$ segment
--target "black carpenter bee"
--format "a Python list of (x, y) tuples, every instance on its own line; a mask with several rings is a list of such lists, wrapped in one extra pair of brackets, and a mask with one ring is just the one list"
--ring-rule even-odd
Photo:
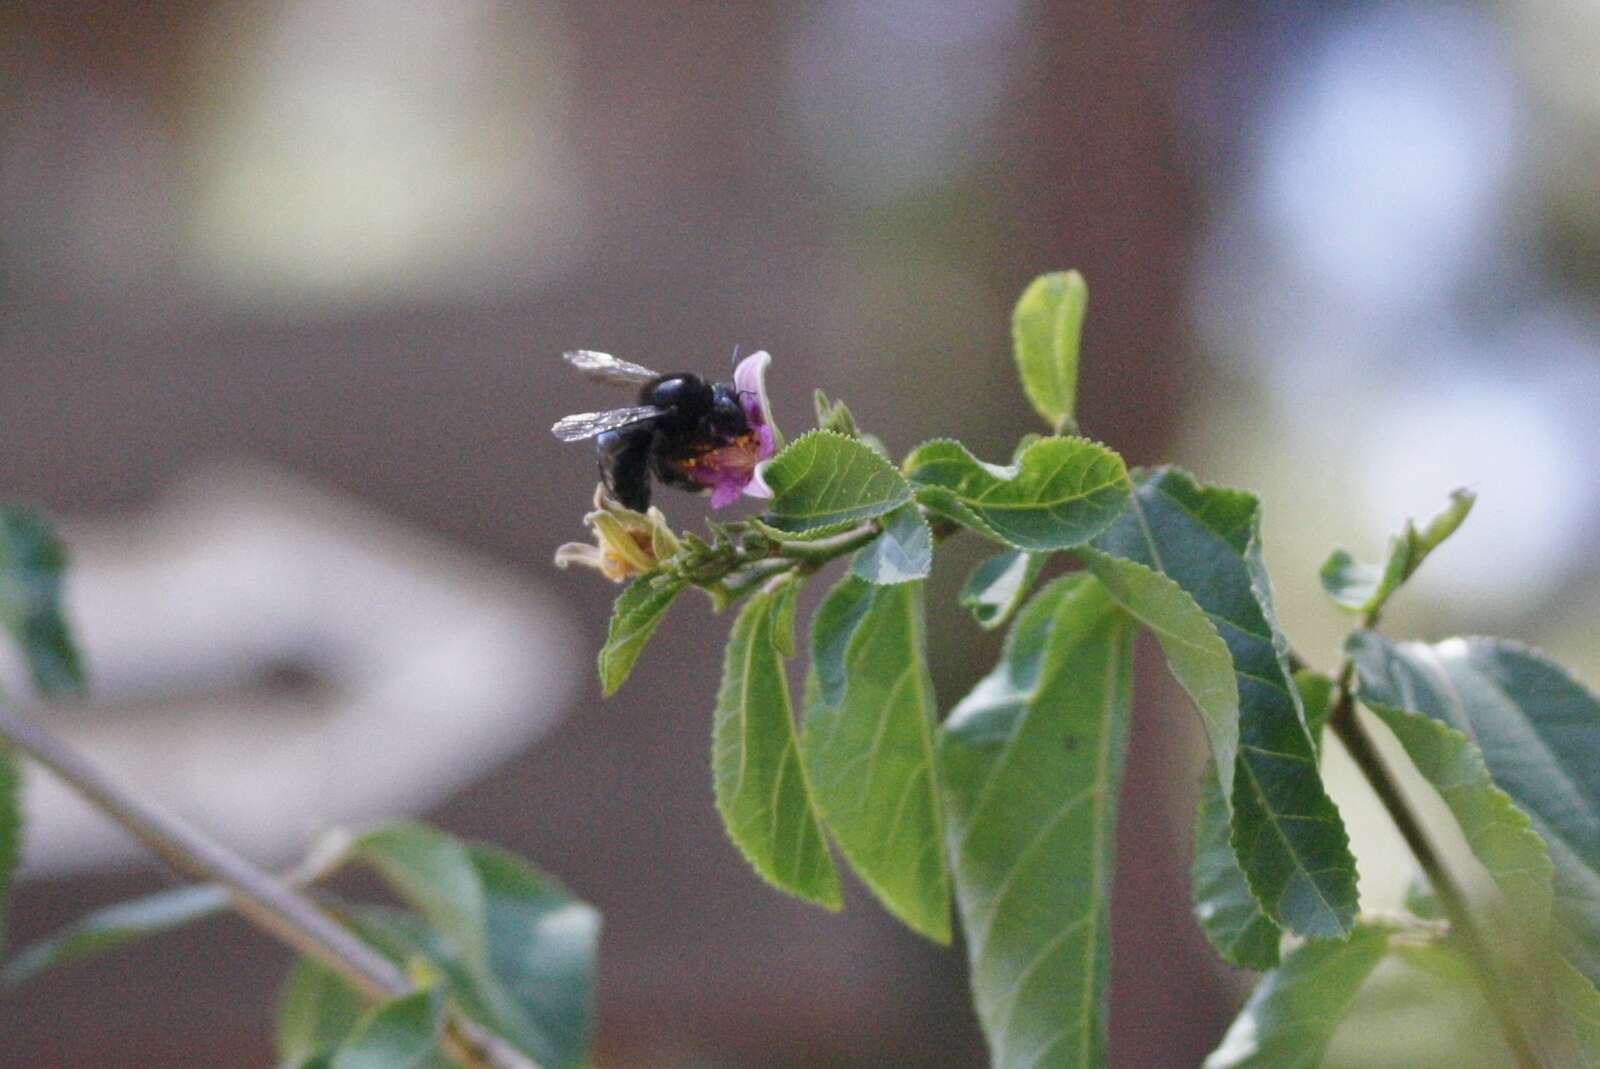
[(601, 477), (607, 489), (624, 507), (642, 512), (650, 507), (652, 474), (661, 484), (691, 491), (714, 489), (713, 505), (724, 504), (723, 492), (734, 483), (732, 498), (747, 481), (763, 439), (751, 417), (760, 409), (732, 382), (711, 383), (692, 373), (661, 374), (605, 353), (580, 350), (563, 353), (565, 361), (590, 378), (613, 385), (639, 387), (639, 405), (565, 416), (552, 427), (553, 435), (564, 442), (595, 438)]

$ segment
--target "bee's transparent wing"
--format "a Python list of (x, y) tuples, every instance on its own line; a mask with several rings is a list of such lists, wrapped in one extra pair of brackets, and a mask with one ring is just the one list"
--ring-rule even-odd
[(563, 441), (574, 441), (590, 438), (605, 432), (659, 417), (665, 414), (666, 410), (659, 407), (647, 405), (621, 408), (598, 412), (580, 413), (566, 416), (553, 425), (552, 432), (555, 437)]
[(588, 377), (610, 385), (629, 386), (638, 386), (660, 377), (658, 373), (642, 366), (620, 359), (609, 354), (587, 350), (573, 350), (562, 354), (566, 362)]

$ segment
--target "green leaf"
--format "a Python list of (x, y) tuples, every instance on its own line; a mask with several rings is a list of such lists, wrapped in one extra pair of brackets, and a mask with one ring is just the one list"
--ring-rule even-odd
[(814, 403), (816, 412), (818, 429), (837, 433), (852, 438), (860, 437), (860, 433), (852, 414), (843, 401), (830, 401), (820, 388), (814, 391)]
[(1557, 960), (1552, 966), (1558, 1018), (1567, 1030), (1566, 1040), (1571, 1044), (1578, 1063), (1585, 1069), (1600, 1069), (1600, 994), (1593, 983), (1565, 960)]
[(460, 957), (476, 975), (488, 972), (487, 905), (481, 879), (465, 844), (454, 837), (429, 826), (412, 823), (391, 823), (366, 831), (353, 840), (347, 850), (350, 857), (375, 867), (402, 898), (417, 908), (446, 941), (452, 954)]
[(1137, 561), (1082, 547), (1074, 551), (1104, 585), (1111, 596), (1157, 637), (1168, 664), (1200, 714), (1215, 761), (1202, 778), (1196, 817), (1191, 883), (1193, 910), (1203, 933), (1222, 958), (1235, 966), (1261, 970), (1277, 963), (1280, 927), (1260, 909), (1231, 844), (1231, 795), (1238, 755), (1240, 701), (1232, 654), (1213, 623), (1194, 598), (1168, 576)]
[[(1249, 887), (1231, 843), (1228, 800), (1221, 790), (1215, 764), (1203, 772), (1196, 816), (1194, 857), (1191, 872), (1191, 887), (1195, 916), (1209, 942), (1223, 959), (1238, 967), (1260, 970), (1269, 969), (1279, 962), (1281, 930), (1264, 912)], [(1332, 679), (1320, 673), (1302, 670), (1293, 677), (1301, 695), (1313, 740), (1318, 743), (1331, 710)]]
[(772, 459), (764, 469), (764, 478), (774, 495), (768, 512), (762, 519), (767, 526), (790, 534), (825, 533), (891, 512), (911, 500), (911, 487), (888, 461), (859, 440), (830, 431), (814, 431), (802, 436)]
[(620, 689), (656, 628), (686, 584), (681, 581), (668, 581), (656, 584), (648, 577), (642, 577), (630, 583), (617, 598), (605, 643), (598, 654), (598, 669), (604, 695), (609, 697)]
[(326, 967), (302, 957), (292, 965), (281, 990), (275, 1016), (275, 1046), (280, 1061), (289, 1064), (300, 1064), (324, 1054), (342, 1042), (352, 1031), (362, 1014), (362, 999), (343, 979)]
[(1134, 559), (1109, 555), (1085, 546), (1075, 551), (1123, 609), (1138, 620), (1155, 636), (1172, 671), (1198, 710), (1214, 759), (1216, 772), (1226, 798), (1233, 788), (1234, 768), (1238, 755), (1239, 717), (1239, 693), (1231, 652), (1209, 617), (1192, 596), (1167, 575)]
[[(1559, 949), (1592, 981), (1600, 980), (1600, 702), (1565, 670), (1525, 647), (1499, 640), (1481, 638), (1451, 639), (1436, 644), (1394, 643), (1375, 633), (1357, 632), (1346, 646), (1360, 673), (1362, 699), (1365, 704), (1400, 707), (1440, 722), (1475, 743), (1494, 785), (1507, 794), (1547, 845), (1554, 868), (1554, 913)], [(1492, 822), (1496, 812), (1485, 796), (1479, 817), (1496, 834), (1494, 855), (1515, 857), (1525, 835), (1512, 823), (1497, 829)], [(1435, 744), (1441, 757), (1454, 756), (1466, 768), (1440, 771), (1470, 778), (1471, 758), (1442, 735)]]
[(1336, 548), (1323, 565), (1320, 574), (1325, 593), (1340, 607), (1355, 613), (1370, 614), (1379, 611), (1391, 595), (1417, 570), (1428, 555), (1462, 524), (1475, 501), (1475, 495), (1463, 488), (1452, 492), (1449, 506), (1419, 531), (1409, 519), (1401, 534), (1391, 539), (1385, 559), (1381, 564), (1358, 563), (1346, 550)]
[(1408, 523), (1408, 537), (1412, 544), (1413, 573), (1426, 557), (1458, 529), (1467, 517), (1475, 503), (1476, 495), (1470, 490), (1459, 488), (1451, 493), (1449, 505), (1419, 532)]
[(1456, 820), (1471, 850), (1493, 879), (1507, 902), (1514, 904), (1517, 917), (1540, 935), (1549, 925), (1553, 869), (1548, 850), (1529, 819), (1494, 782), (1478, 748), (1467, 735), (1444, 722), (1404, 707), (1405, 695), (1392, 688), (1393, 680), (1381, 677), (1369, 680), (1363, 673), (1359, 695), (1362, 702), (1388, 726), (1422, 776), (1437, 792)]
[(1073, 426), (1078, 374), (1080, 339), (1088, 298), (1087, 284), (1076, 270), (1043, 275), (1029, 284), (1014, 309), (1012, 327), (1015, 360), (1024, 390), (1035, 409), (1058, 433)]
[(162, 933), (225, 911), (231, 902), (228, 893), (218, 885), (206, 884), (177, 888), (95, 910), (63, 929), (21, 951), (0, 974), (0, 986), (13, 987), (56, 965), (103, 953), (139, 938)]
[[(287, 1060), (280, 1063), (279, 1069), (329, 1069), (332, 1053), (320, 1053), (303, 1059), (295, 1060)], [(447, 1069), (459, 1069), (453, 1063), (449, 1063)]]
[(932, 735), (937, 708), (926, 661), (922, 583), (878, 587), (848, 575), (825, 598), (813, 621), (802, 752), (818, 811), (851, 866), (889, 910), (917, 932), (942, 943), (950, 940), (950, 884), (943, 848), (943, 818), (935, 776)]
[(67, 553), (50, 526), (39, 514), (21, 508), (0, 506), (0, 625), (10, 631), (21, 649), (38, 691), (45, 696), (76, 695), (84, 690), (84, 678), (80, 660), (62, 611), (62, 585)]
[(993, 630), (1005, 624), (1024, 601), (1048, 559), (1048, 555), (1008, 549), (980, 563), (969, 576), (959, 595), (959, 604), (970, 611), (979, 624), (986, 630)]
[(1445, 920), (1443, 907), (1425, 873), (1419, 870), (1414, 875), (1407, 887), (1403, 902), (1405, 910), (1421, 920)]
[(1320, 752), (1322, 736), (1332, 713), (1334, 689), (1334, 680), (1326, 674), (1307, 669), (1294, 672), (1293, 681), (1300, 695), (1308, 729), (1314, 744)]
[(483, 846), (473, 846), (474, 859), (484, 879), (489, 910), (491, 978), (476, 975), (420, 916), (406, 911), (369, 906), (359, 907), (351, 917), (358, 933), (400, 965), (424, 957), (439, 971), (451, 996), (471, 1017), (503, 1036), (548, 1069), (561, 1069), (581, 1063), (592, 1027), (595, 955), (599, 932), (598, 915), (512, 855)]
[[(1081, 548), (1076, 551), (1119, 603), (1157, 636), (1170, 667), (1201, 714), (1215, 760), (1203, 776), (1196, 816), (1191, 888), (1195, 916), (1209, 942), (1223, 959), (1238, 967), (1263, 970), (1278, 963), (1281, 929), (1262, 910), (1247, 882), (1231, 844), (1230, 825), (1231, 808), (1221, 775), (1231, 787), (1238, 755), (1239, 688), (1235, 680), (1232, 655), (1213, 624), (1192, 597), (1167, 576), (1137, 562)], [(1306, 674), (1323, 720), (1327, 712), (1327, 692)]]
[(1218, 781), (1216, 766), (1209, 766), (1203, 771), (1195, 821), (1195, 840), (1191, 876), (1191, 891), (1194, 915), (1209, 943), (1224, 960), (1237, 967), (1266, 971), (1279, 962), (1281, 929), (1266, 915), (1248, 885), (1230, 841), (1230, 809)]
[(591, 1029), (595, 958), (600, 926), (598, 914), (513, 854), (482, 844), (468, 844), (421, 825), (390, 825), (355, 840), (354, 856), (374, 864), (426, 923), (398, 928), (408, 941), (406, 947), (384, 947), (401, 961), (418, 953), (426, 954), (449, 980), (450, 993), (462, 1000), (473, 1016), (550, 1069), (562, 1069), (582, 1059)]
[(598, 911), (572, 897), (561, 887), (511, 853), (480, 845), (469, 848), (485, 888), (491, 973), (498, 983), (480, 996), (493, 1012), (485, 1021), (545, 1066), (562, 1067), (578, 1063), (586, 1052), (592, 1028), (596, 960), (601, 926)]
[(1084, 543), (1106, 528), (1123, 510), (1129, 491), (1126, 468), (1117, 454), (1096, 443), (1080, 438), (1045, 438), (1028, 447), (1013, 465), (1002, 467), (981, 462), (956, 441), (936, 440), (921, 445), (907, 457), (904, 467), (922, 504), (1016, 550), (1041, 551), (1064, 549)]
[(840, 882), (818, 823), (797, 742), (790, 695), (774, 618), (787, 615), (774, 601), (795, 595), (792, 582), (779, 593), (762, 590), (744, 604), (729, 637), (714, 719), (712, 762), (716, 803), (730, 838), (760, 875), (782, 890), (835, 910), (841, 906)]
[(869, 582), (882, 585), (899, 584), (928, 577), (932, 566), (932, 538), (929, 526), (916, 505), (911, 502), (884, 517), (882, 534), (854, 556), (851, 568), (852, 573)]
[[(1301, 1037), (1313, 1046), (1305, 1055), (1316, 1054), (1326, 1032), (1333, 1032), (1317, 1060), (1287, 1062), (1290, 1066), (1389, 1067), (1508, 1067), (1515, 1063), (1500, 1029), (1498, 1012), (1485, 1001), (1483, 978), (1457, 938), (1442, 933), (1439, 925), (1395, 923), (1383, 958), (1348, 1002), (1338, 999), (1322, 1010), (1327, 1020), (1317, 1022), (1318, 1008), (1307, 1004)], [(1600, 1012), (1593, 986), (1557, 958), (1528, 953), (1529, 947), (1521, 947), (1516, 979), (1502, 978), (1501, 995), (1516, 1014), (1531, 1045), (1532, 1064), (1553, 1069), (1595, 1069), (1597, 1048), (1583, 1033)], [(1275, 1035), (1284, 1050), (1294, 1043), (1294, 1033)], [(1247, 1064), (1278, 1065), (1268, 1056)], [(1323, 979), (1337, 979), (1330, 968)], [(1308, 1004), (1315, 992), (1306, 991)]]
[(1377, 927), (1358, 926), (1347, 940), (1311, 942), (1298, 948), (1260, 982), (1217, 1050), (1204, 1062), (1204, 1069), (1313, 1069), (1321, 1063), (1323, 1052), (1347, 1008), (1387, 952), (1390, 933)]
[(413, 1069), (424, 1064), (436, 1053), (442, 1020), (442, 998), (437, 989), (423, 989), (391, 1000), (373, 1008), (357, 1022), (350, 1036), (335, 1052), (330, 1063), (330, 1069)]
[(1356, 873), (1343, 824), (1318, 775), (1316, 752), (1287, 663), (1287, 644), (1276, 624), (1260, 546), (1258, 501), (1247, 493), (1199, 485), (1188, 475), (1170, 468), (1138, 473), (1128, 509), (1094, 544), (1102, 554), (1131, 560), (1163, 573), (1185, 590), (1208, 616), (1231, 653), (1240, 703), (1239, 750), (1230, 798), (1233, 810), (1231, 842), (1252, 892), (1275, 923), (1308, 938), (1340, 937), (1352, 930), (1357, 904)]
[(938, 752), (949, 821), (948, 836), (977, 1012), (991, 1048), (993, 1069), (1080, 1069), (1104, 1064), (1110, 906), (1116, 806), (1126, 745), (1134, 626), (1093, 578), (1080, 572), (1048, 584), (1020, 613), (1008, 636), (999, 665), (955, 708), (941, 729)]
[[(21, 763), (15, 749), (0, 743), (0, 951), (4, 950), (6, 933), (5, 916), (12, 876), (20, 858), (22, 839)], [(5, 974), (0, 974), (0, 982), (4, 981)]]
[(1388, 554), (1382, 565), (1357, 562), (1348, 551), (1338, 548), (1331, 552), (1320, 569), (1319, 576), (1325, 592), (1339, 607), (1355, 613), (1367, 613), (1382, 605), (1404, 581), (1407, 564), (1407, 549), (1404, 540), (1398, 538), (1391, 541)]

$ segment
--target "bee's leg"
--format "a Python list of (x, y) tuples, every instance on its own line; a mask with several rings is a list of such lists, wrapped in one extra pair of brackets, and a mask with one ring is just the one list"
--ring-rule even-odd
[(600, 474), (607, 489), (624, 507), (640, 512), (646, 511), (650, 503), (650, 457), (653, 433), (649, 428), (625, 428), (604, 433), (596, 437)]

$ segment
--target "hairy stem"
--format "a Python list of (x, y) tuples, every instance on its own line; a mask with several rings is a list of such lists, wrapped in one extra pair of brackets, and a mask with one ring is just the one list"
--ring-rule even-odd
[(863, 548), (879, 536), (883, 529), (879, 521), (871, 520), (834, 535), (814, 540), (782, 540), (771, 543), (764, 553), (740, 560), (714, 584), (715, 591), (723, 597), (731, 600), (751, 591), (770, 579), (791, 572), (806, 574), (815, 571), (832, 560)]
[(1459, 940), (1479, 978), (1487, 1001), (1498, 1019), (1504, 1039), (1520, 1069), (1544, 1069), (1545, 1064), (1519, 1018), (1493, 954), (1471, 912), (1465, 892), (1444, 861), (1442, 856), (1356, 712), (1353, 688), (1354, 663), (1346, 659), (1338, 677), (1338, 699), (1330, 715), (1329, 725), (1366, 779), (1429, 880), (1450, 923), (1452, 933)]
[(875, 539), (883, 530), (881, 523), (875, 519), (835, 535), (810, 541), (788, 540), (777, 542), (774, 556), (799, 562), (819, 565), (863, 547)]
[[(413, 983), (394, 965), (289, 886), (150, 801), (132, 793), (110, 779), (84, 757), (34, 723), (0, 709), (0, 742), (8, 743), (48, 769), (184, 875), (225, 886), (238, 913), (297, 952), (338, 973), (369, 1001), (381, 1001), (413, 991)], [(534, 1063), (502, 1039), (457, 1014), (446, 1021), (444, 1042), (451, 1055), (470, 1069), (539, 1069)]]

